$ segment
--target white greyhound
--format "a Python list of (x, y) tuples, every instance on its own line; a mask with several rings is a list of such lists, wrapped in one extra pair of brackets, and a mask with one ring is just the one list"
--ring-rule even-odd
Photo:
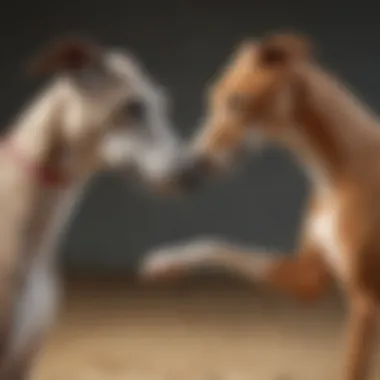
[(58, 239), (81, 194), (90, 177), (101, 170), (134, 168), (146, 183), (159, 189), (167, 188), (175, 168), (181, 161), (178, 139), (171, 128), (167, 113), (166, 99), (160, 88), (154, 83), (136, 60), (125, 52), (104, 49), (89, 41), (76, 38), (67, 38), (52, 45), (38, 56), (31, 67), (35, 75), (53, 74), (54, 78), (15, 121), (10, 131), (4, 138), (0, 150), (1, 253), (0, 258), (0, 379), (28, 379), (35, 352), (43, 340), (47, 329), (54, 319), (59, 289), (55, 267), (54, 253)]

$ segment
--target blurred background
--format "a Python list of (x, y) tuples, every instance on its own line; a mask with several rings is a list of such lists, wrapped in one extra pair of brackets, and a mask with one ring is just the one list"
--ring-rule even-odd
[[(68, 281), (68, 295), (60, 322), (37, 366), (35, 379), (190, 379), (194, 380), (229, 379), (330, 379), (341, 356), (340, 333), (344, 327), (341, 304), (334, 298), (313, 309), (303, 309), (293, 302), (247, 285), (220, 280), (162, 286), (139, 286), (120, 280), (118, 275), (132, 274), (144, 252), (160, 244), (201, 235), (221, 236), (239, 242), (289, 250), (293, 248), (307, 187), (304, 177), (289, 156), (281, 151), (269, 150), (257, 160), (253, 158), (230, 179), (221, 184), (213, 184), (187, 199), (163, 199), (144, 192), (136, 185), (108, 175), (96, 178), (62, 244), (61, 256), (68, 273), (80, 274), (76, 281)], [(259, 36), (268, 31), (290, 27), (310, 35), (315, 40), (319, 59), (347, 82), (375, 109), (380, 110), (380, 62), (378, 6), (374, 1), (347, 2), (322, 0), (315, 2), (289, 0), (225, 1), (197, 0), (94, 0), (60, 1), (35, 0), (26, 3), (8, 2), (0, 12), (0, 43), (2, 50), (0, 65), (0, 82), (3, 95), (0, 110), (1, 125), (5, 127), (41, 84), (23, 75), (25, 60), (52, 37), (75, 31), (87, 34), (107, 45), (125, 47), (137, 55), (156, 80), (167, 87), (173, 99), (173, 116), (176, 127), (184, 138), (191, 136), (202, 112), (204, 87), (242, 38)], [(85, 275), (96, 274), (109, 280), (79, 280)]]
[[(380, 85), (378, 37), (380, 30), (376, 5), (365, 1), (351, 5), (346, 2), (321, 0), (317, 2), (268, 0), (262, 1), (161, 0), (156, 2), (148, 0), (100, 0), (63, 2), (43, 0), (36, 0), (19, 5), (8, 3), (0, 14), (0, 41), (2, 49), (0, 81), (3, 94), (0, 115), (1, 125), (5, 126), (34, 93), (40, 84), (23, 76), (24, 61), (52, 37), (75, 31), (87, 33), (105, 44), (126, 47), (139, 56), (147, 68), (160, 83), (167, 87), (173, 98), (173, 115), (176, 127), (183, 137), (191, 136), (202, 112), (204, 87), (240, 40), (246, 37), (259, 36), (267, 31), (290, 27), (308, 34), (315, 39), (319, 58), (363, 95), (370, 105), (376, 109), (380, 107), (379, 94)], [(82, 205), (62, 247), (62, 255), (68, 268), (90, 271), (125, 272), (130, 271), (144, 252), (159, 243), (201, 235), (220, 235), (245, 243), (253, 243), (287, 250), (293, 247), (306, 187), (303, 176), (285, 153), (273, 150), (266, 152), (258, 161), (254, 159), (231, 179), (222, 185), (215, 184), (186, 200), (160, 199), (141, 191), (138, 187), (113, 177), (97, 179)]]

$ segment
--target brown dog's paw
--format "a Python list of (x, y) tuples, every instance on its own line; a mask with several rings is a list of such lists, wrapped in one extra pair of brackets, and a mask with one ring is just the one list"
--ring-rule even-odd
[(185, 270), (181, 259), (175, 254), (177, 253), (170, 250), (161, 250), (148, 254), (141, 264), (139, 271), (139, 276), (141, 280), (147, 281), (170, 280), (174, 280), (180, 278), (184, 274)]

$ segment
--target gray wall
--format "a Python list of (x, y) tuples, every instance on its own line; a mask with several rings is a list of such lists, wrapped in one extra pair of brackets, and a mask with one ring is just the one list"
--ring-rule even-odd
[[(141, 58), (153, 75), (169, 88), (174, 98), (174, 118), (183, 135), (188, 137), (202, 110), (202, 87), (230, 52), (233, 45), (243, 37), (259, 35), (266, 31), (290, 26), (312, 35), (317, 42), (322, 60), (363, 94), (372, 107), (380, 108), (380, 49), (377, 43), (380, 30), (376, 3), (367, 6), (364, 0), (352, 7), (346, 2), (320, 0), (316, 2), (259, 0), (210, 1), (96, 0), (62, 2), (35, 0), (20, 6), (8, 3), (2, 9), (0, 17), (0, 44), (2, 51), (0, 66), (0, 79), (2, 94), (0, 113), (1, 121), (4, 126), (36, 89), (35, 84), (22, 77), (22, 61), (51, 36), (73, 30), (87, 32), (105, 43), (127, 46)], [(306, 190), (304, 178), (288, 156), (281, 152), (269, 151), (258, 160), (253, 160), (232, 179), (222, 184), (212, 184), (197, 195), (187, 199), (159, 199), (141, 192), (139, 188), (110, 177), (96, 180), (63, 244), (63, 253), (67, 263), (79, 267), (127, 271), (145, 251), (158, 243), (206, 234), (223, 235), (239, 242), (260, 244), (286, 249), (293, 247)]]

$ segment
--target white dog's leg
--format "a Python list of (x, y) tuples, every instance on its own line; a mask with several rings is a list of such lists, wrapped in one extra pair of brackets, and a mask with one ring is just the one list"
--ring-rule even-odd
[(13, 326), (11, 345), (5, 365), (5, 372), (10, 374), (6, 379), (13, 380), (27, 380), (29, 377), (34, 358), (49, 329), (53, 324), (58, 302), (59, 294), (59, 284), (58, 277), (55, 272), (54, 266), (51, 262), (47, 261), (45, 256), (45, 260), (36, 260), (33, 264), (28, 275), (21, 295), (18, 301)]
[(16, 310), (16, 319), (14, 327), (11, 351), (15, 353), (23, 351), (28, 345), (30, 341), (36, 339), (38, 335), (44, 334), (50, 327), (54, 321), (59, 295), (59, 288), (58, 277), (52, 263), (40, 260), (36, 260), (28, 275), (23, 291)]

